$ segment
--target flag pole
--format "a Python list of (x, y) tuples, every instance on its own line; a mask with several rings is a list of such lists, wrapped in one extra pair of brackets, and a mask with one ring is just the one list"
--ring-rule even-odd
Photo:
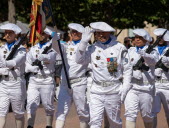
[[(69, 89), (71, 89), (69, 78), (66, 68), (65, 61), (64, 62), (63, 52), (62, 52), (60, 40), (56, 40), (58, 41), (58, 44), (61, 56), (63, 66), (66, 79), (68, 86)], [(50, 12), (52, 17), (52, 21), (55, 31), (58, 32), (58, 31), (54, 17), (52, 12), (51, 3), (50, 5), (50, 0), (46, 0), (47, 2), (47, 6), (48, 4), (49, 10)]]

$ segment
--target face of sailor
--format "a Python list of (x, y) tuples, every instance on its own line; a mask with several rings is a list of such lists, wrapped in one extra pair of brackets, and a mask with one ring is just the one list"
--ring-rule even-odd
[(8, 42), (6, 43), (10, 43), (14, 42), (17, 36), (14, 32), (15, 31), (9, 30), (5, 30), (5, 34), (4, 39)]
[(81, 39), (82, 37), (82, 33), (79, 32), (75, 30), (70, 30), (70, 33), (73, 41), (77, 41)]
[(134, 41), (135, 42), (135, 46), (140, 47), (145, 45), (147, 41), (141, 36), (137, 35), (136, 34)]
[(41, 35), (40, 40), (41, 43), (46, 43), (50, 35), (46, 34), (44, 31)]
[[(167, 45), (167, 42), (162, 39), (161, 39), (159, 43), (159, 45)], [(157, 38), (159, 38), (158, 35)]]
[(96, 32), (95, 36), (96, 40), (97, 40), (103, 43), (107, 41), (109, 39), (111, 32), (98, 32), (100, 31)]

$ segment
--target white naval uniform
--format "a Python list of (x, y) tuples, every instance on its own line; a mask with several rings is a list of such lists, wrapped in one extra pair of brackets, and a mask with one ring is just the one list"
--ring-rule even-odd
[[(26, 94), (26, 85), (24, 77), (25, 64), (26, 58), (26, 49), (22, 46), (20, 46), (17, 50), (16, 54), (15, 54), (13, 59), (5, 62), (9, 62), (12, 63), (5, 68), (0, 68), (0, 108), (0, 116), (3, 117), (7, 115), (10, 103), (11, 103), (13, 111), (15, 115), (15, 118), (19, 118), (18, 119), (24, 116), (24, 111), (25, 111), (24, 107)], [(11, 51), (14, 46), (14, 44), (9, 51), (7, 44), (0, 46), (0, 59), (6, 59), (8, 55)], [(7, 70), (10, 72), (6, 74), (5, 70)], [(3, 71), (1, 70), (6, 69)], [(13, 67), (14, 69), (14, 70), (12, 69)], [(17, 41), (16, 43), (18, 43)], [(5, 76), (6, 75), (8, 76)]]
[[(128, 93), (126, 97), (125, 104), (125, 112), (126, 120), (130, 121), (135, 122), (137, 117), (138, 112), (140, 111), (143, 118), (144, 122), (152, 122), (153, 117), (152, 110), (153, 101), (154, 91), (155, 78), (154, 73), (154, 66), (158, 59), (158, 55), (156, 50), (153, 50), (149, 55), (149, 57), (143, 59), (145, 60), (145, 64), (149, 66), (151, 68), (147, 71), (145, 71), (141, 72), (141, 70), (139, 75), (138, 72), (133, 70), (132, 83), (133, 87), (132, 88)], [(131, 61), (132, 66), (134, 66), (140, 58), (140, 56), (137, 52), (137, 51), (136, 47), (132, 47), (128, 50)], [(141, 50), (146, 50), (148, 46), (147, 45)], [(138, 78), (139, 77), (141, 78)]]
[(42, 52), (44, 49), (46, 47), (51, 44), (48, 43), (41, 48), (40, 48), (39, 44), (34, 45), (36, 46), (31, 47), (30, 51), (27, 53), (26, 62), (26, 72), (31, 72), (27, 93), (27, 105), (26, 110), (27, 108), (27, 113), (30, 114), (35, 115), (37, 109), (40, 103), (40, 98), (41, 100), (43, 105), (47, 116), (52, 116), (54, 113), (54, 98), (55, 84), (54, 75), (55, 67), (56, 52), (51, 49), (49, 50), (47, 54), (41, 54), (45, 56), (46, 56), (44, 61), (41, 61), (43, 68), (43, 70), (38, 70), (37, 74), (33, 73), (31, 73), (35, 71), (31, 70), (33, 69), (32, 63), (35, 61)]
[[(76, 50), (78, 47), (80, 43), (76, 44), (75, 45), (73, 41), (72, 42), (68, 42), (68, 45), (66, 45), (62, 44), (62, 51), (65, 61), (67, 71), (70, 81), (71, 86), (71, 90), (68, 88), (66, 79), (63, 67), (62, 70), (61, 79), (61, 83), (60, 90), (58, 100), (58, 106), (56, 114), (56, 119), (58, 120), (65, 121), (65, 119), (69, 111), (72, 104), (72, 102), (74, 102), (80, 122), (89, 122), (89, 109), (87, 104), (86, 95), (87, 82), (87, 78), (85, 75), (87, 68), (88, 64), (86, 63), (82, 64), (78, 64), (75, 62)], [(57, 51), (55, 52), (60, 53), (59, 49), (58, 48), (58, 44), (56, 41), (54, 44), (53, 42), (53, 48)]]
[[(105, 111), (106, 111), (110, 125), (110, 128), (120, 128), (122, 127), (122, 123), (120, 117), (121, 101), (119, 92), (121, 87), (130, 85), (131, 75), (132, 71), (129, 60), (129, 57), (126, 49), (125, 46), (116, 41), (114, 36), (111, 36), (111, 41), (110, 43), (105, 45), (100, 42), (97, 42), (86, 50), (87, 44), (83, 44), (79, 45), (79, 50), (78, 48), (76, 59), (77, 63), (83, 64), (87, 62), (91, 63), (91, 67), (93, 75), (92, 76), (93, 82), (90, 91), (91, 92), (90, 97), (90, 102), (89, 106), (90, 110), (90, 128), (101, 128), (104, 112)], [(112, 62), (117, 62), (117, 71), (112, 74), (109, 73), (107, 66), (107, 59), (111, 57), (114, 61)], [(120, 80), (123, 78), (123, 85)]]
[[(161, 69), (162, 72), (161, 77), (160, 79), (156, 79), (155, 85), (156, 89), (156, 93), (154, 105), (154, 109), (153, 111), (155, 114), (156, 117), (159, 112), (160, 112), (161, 108), (161, 104), (162, 102), (165, 113), (166, 118), (169, 119), (169, 72), (164, 71)], [(160, 52), (159, 55), (159, 59), (163, 57), (166, 52), (169, 48), (168, 46), (167, 49), (166, 47), (160, 56)], [(158, 52), (158, 48), (156, 48), (157, 50)]]

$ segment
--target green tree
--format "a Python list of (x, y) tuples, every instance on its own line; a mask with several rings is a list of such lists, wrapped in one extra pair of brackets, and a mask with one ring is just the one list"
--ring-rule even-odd
[[(89, 25), (90, 22), (100, 21), (104, 21), (116, 28), (128, 28), (139, 27), (141, 28), (145, 26), (144, 21), (151, 23), (160, 27), (169, 28), (169, 1), (167, 0), (132, 0), (79, 0), (81, 1), (73, 0), (50, 0), (52, 6), (53, 14), (55, 18), (56, 22), (58, 28), (65, 30), (67, 29), (67, 24), (71, 22), (74, 22), (83, 24), (84, 26)], [(15, 0), (16, 12), (17, 19), (22, 21), (25, 22), (29, 23), (29, 19), (31, 7), (31, 0)], [(6, 7), (2, 10), (1, 8), (0, 15), (0, 20), (3, 21), (7, 20), (7, 15), (6, 17), (8, 11)], [(1, 0), (1, 2), (0, 7), (3, 8), (4, 6), (8, 7), (6, 0)]]

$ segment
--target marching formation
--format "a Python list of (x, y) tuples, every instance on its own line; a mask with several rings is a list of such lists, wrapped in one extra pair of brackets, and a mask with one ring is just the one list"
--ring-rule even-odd
[[(161, 104), (163, 105), (168, 126), (169, 126), (169, 40), (169, 30), (162, 28), (157, 28), (152, 32), (157, 36), (157, 40), (151, 44), (152, 38), (146, 30), (142, 29), (133, 29), (134, 36), (132, 45), (128, 47), (117, 41), (117, 37), (112, 34), (116, 29), (104, 22), (92, 22), (89, 26), (85, 27), (77, 23), (71, 23), (67, 26), (70, 30), (71, 40), (66, 43), (60, 43), (60, 35), (46, 27), (40, 37), (40, 42), (28, 49), (24, 48), (25, 39), (28, 33), (24, 37), (20, 37), (21, 30), (17, 25), (10, 23), (0, 26), (0, 30), (4, 30), (4, 44), (0, 46), (0, 128), (4, 128), (7, 121), (6, 117), (11, 103), (16, 122), (16, 128), (24, 128), (25, 121), (28, 123), (27, 128), (34, 128), (37, 107), (42, 103), (46, 113), (46, 128), (52, 128), (53, 116), (56, 116), (55, 128), (64, 128), (66, 118), (73, 102), (75, 106), (80, 123), (80, 128), (101, 128), (103, 119), (106, 121), (105, 128), (122, 128), (122, 121), (120, 116), (122, 103), (125, 106), (126, 128), (136, 128), (136, 121), (139, 111), (141, 114), (145, 128), (157, 128), (157, 115), (161, 109)], [(56, 114), (54, 104), (55, 90), (58, 85), (60, 86)], [(57, 64), (62, 58), (62, 70), (58, 70)], [(56, 81), (56, 77), (60, 77), (60, 82)], [(27, 118), (24, 120), (24, 113), (27, 113)], [(90, 43), (92, 38), (94, 38), (94, 42)]]

